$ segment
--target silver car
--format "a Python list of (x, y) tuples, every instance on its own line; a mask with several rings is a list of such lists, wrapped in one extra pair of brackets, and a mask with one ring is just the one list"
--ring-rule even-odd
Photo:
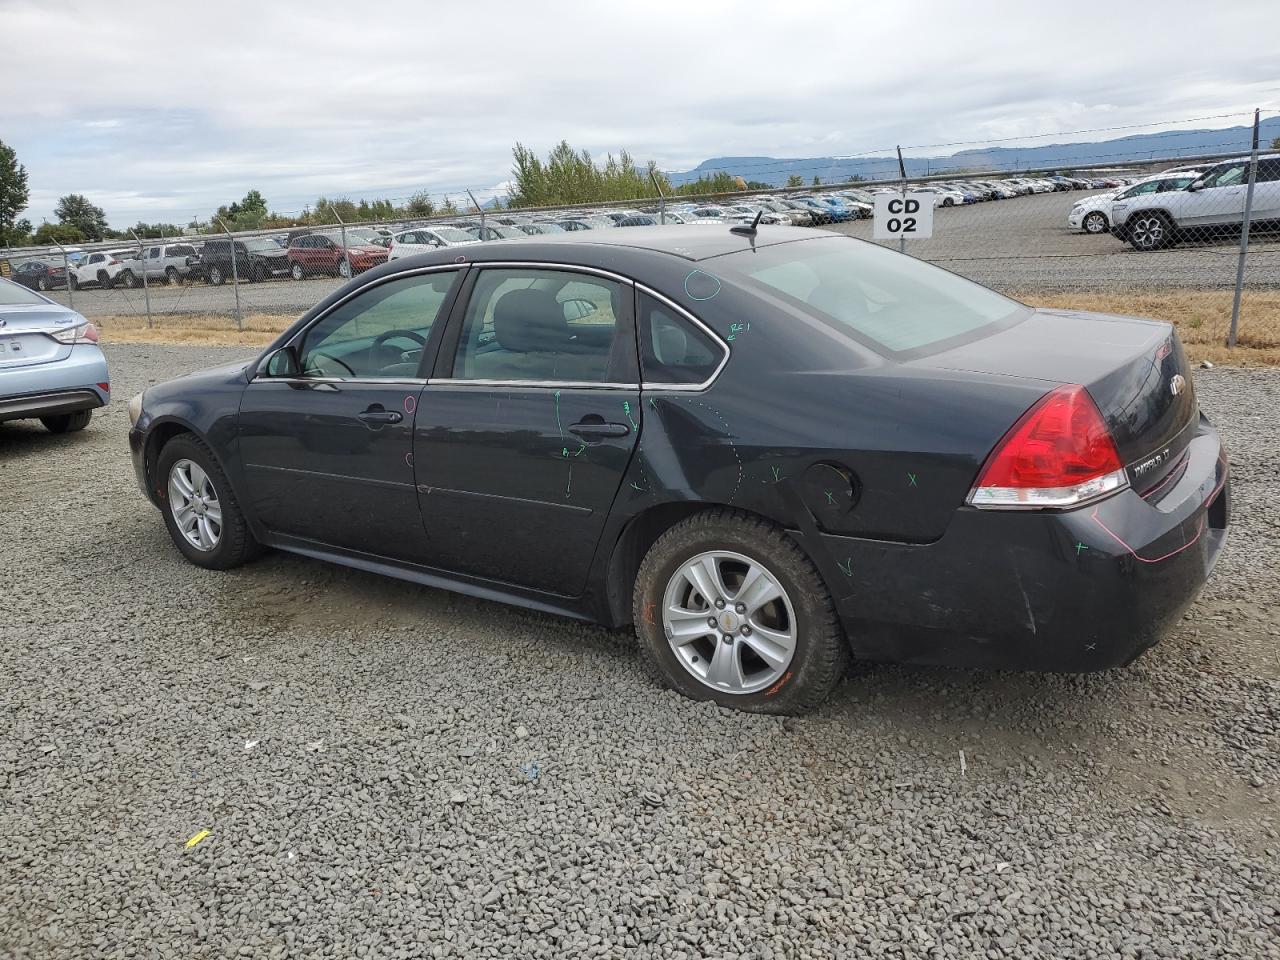
[(38, 418), (52, 433), (78, 431), (89, 425), (93, 409), (107, 405), (111, 395), (106, 359), (99, 347), (96, 327), (81, 315), (36, 292), (0, 278), (0, 421)]

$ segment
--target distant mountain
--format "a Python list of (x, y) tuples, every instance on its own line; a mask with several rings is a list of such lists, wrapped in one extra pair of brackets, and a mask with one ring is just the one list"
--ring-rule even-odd
[[(903, 158), (908, 176), (923, 176), (955, 170), (1042, 170), (1086, 164), (1107, 165), (1148, 159), (1248, 151), (1251, 146), (1251, 125), (1219, 129), (1182, 130), (1133, 135), (1105, 141), (1052, 144), (1021, 147), (992, 147), (964, 150), (944, 156)], [(720, 172), (782, 187), (792, 175), (801, 176), (807, 185), (816, 174), (825, 183), (848, 181), (854, 178), (880, 179), (896, 177), (898, 170), (896, 157), (863, 158), (820, 157), (810, 158), (779, 158), (763, 156), (712, 157), (691, 170), (666, 172), (675, 187)], [(1264, 119), (1260, 125), (1260, 142), (1265, 149), (1280, 133), (1280, 117)]]

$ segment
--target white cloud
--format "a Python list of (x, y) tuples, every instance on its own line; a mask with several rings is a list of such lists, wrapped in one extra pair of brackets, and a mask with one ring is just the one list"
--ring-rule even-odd
[[(257, 187), (279, 211), (297, 209), (318, 195), (395, 196), (497, 184), (509, 175), (511, 145), (517, 140), (541, 151), (563, 138), (594, 155), (623, 147), (670, 170), (690, 167), (713, 155), (802, 156), (861, 153), (904, 145), (1029, 135), (1240, 111), (1280, 101), (1272, 48), (1280, 13), (1275, 4), (1242, 0), (1221, 16), (1187, 0), (1115, 5), (1104, 13), (996, 3), (855, 5), (829, 0), (800, 5), (711, 3), (481, 2), (445, 5), (388, 0), (368, 5), (312, 0), (304, 6), (221, 0), (216, 27), (177, 30), (171, 3), (138, 0), (125, 17), (98, 2), (68, 0), (58, 7), (58, 30), (51, 33), (46, 2), (11, 0), (4, 5), (0, 88), (22, 94), (6, 97), (4, 137), (29, 169), (33, 191), (30, 217), (49, 216), (57, 195), (85, 192), (119, 225), (141, 218), (184, 220)], [(50, 57), (74, 68), (49, 71)]]

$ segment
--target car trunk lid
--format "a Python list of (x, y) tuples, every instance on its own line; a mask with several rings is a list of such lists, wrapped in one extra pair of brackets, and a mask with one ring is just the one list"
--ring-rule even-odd
[(1097, 405), (1110, 430), (1133, 487), (1141, 492), (1154, 488), (1177, 466), (1195, 431), (1198, 411), (1191, 375), (1181, 343), (1170, 323), (1078, 311), (1039, 309), (1023, 321), (982, 339), (915, 361), (915, 365), (1044, 380), (1047, 386), (1073, 383), (1083, 385)]
[(70, 355), (72, 347), (54, 340), (47, 332), (65, 328), (70, 329), (76, 327), (76, 318), (64, 309), (51, 306), (0, 305), (0, 370), (63, 360)]

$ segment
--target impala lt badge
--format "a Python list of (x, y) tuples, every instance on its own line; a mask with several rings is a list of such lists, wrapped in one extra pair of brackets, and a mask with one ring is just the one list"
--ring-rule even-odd
[(1175, 396), (1181, 395), (1185, 387), (1185, 378), (1180, 374), (1175, 374), (1170, 381), (1170, 387), (1171, 393)]

